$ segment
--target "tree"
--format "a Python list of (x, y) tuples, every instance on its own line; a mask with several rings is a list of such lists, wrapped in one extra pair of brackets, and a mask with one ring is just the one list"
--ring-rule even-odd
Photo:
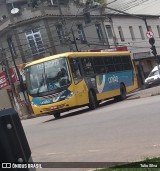
[(105, 0), (87, 0), (86, 2), (86, 6), (99, 6), (99, 5), (103, 7), (104, 6), (106, 6), (106, 4)]

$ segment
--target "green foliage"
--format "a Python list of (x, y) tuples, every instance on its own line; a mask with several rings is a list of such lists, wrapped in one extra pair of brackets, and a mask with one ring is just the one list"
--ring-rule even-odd
[(86, 5), (92, 5), (93, 3), (93, 1), (96, 2), (100, 3), (102, 7), (103, 6), (106, 6), (105, 0), (88, 0), (86, 1)]
[(95, 0), (103, 6), (106, 6), (106, 4), (105, 0)]

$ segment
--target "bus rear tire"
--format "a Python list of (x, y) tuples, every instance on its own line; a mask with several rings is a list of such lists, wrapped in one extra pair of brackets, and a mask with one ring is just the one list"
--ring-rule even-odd
[(96, 95), (93, 91), (89, 91), (89, 107), (92, 111), (93, 110), (97, 108), (99, 103), (98, 102), (96, 96)]
[(56, 119), (60, 118), (60, 113), (55, 113), (53, 114), (55, 118)]
[(116, 101), (120, 101), (125, 100), (127, 96), (125, 95), (127, 95), (126, 88), (124, 84), (120, 84), (120, 95), (119, 96), (115, 96), (114, 99)]

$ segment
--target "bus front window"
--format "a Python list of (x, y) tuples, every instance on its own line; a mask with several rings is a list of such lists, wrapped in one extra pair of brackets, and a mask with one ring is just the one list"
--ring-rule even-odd
[(43, 93), (47, 94), (51, 92), (53, 92), (55, 93), (62, 90), (65, 87), (71, 83), (71, 80), (68, 68), (67, 61), (65, 58), (59, 58), (57, 59), (56, 59), (44, 62), (34, 65), (30, 66), (26, 68), (26, 83), (28, 88), (29, 94), (33, 95), (37, 95)]

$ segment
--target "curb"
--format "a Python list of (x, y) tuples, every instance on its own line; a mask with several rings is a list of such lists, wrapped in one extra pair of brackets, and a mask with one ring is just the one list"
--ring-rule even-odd
[(139, 96), (135, 96), (137, 97), (129, 97), (125, 100), (131, 100), (138, 99), (142, 98)]
[(38, 116), (36, 116), (34, 114), (30, 115), (20, 116), (21, 121), (22, 120), (31, 119), (36, 117)]
[(160, 92), (157, 93), (145, 94), (134, 96), (134, 94), (132, 98), (132, 95), (125, 100), (131, 100), (143, 98), (155, 96), (160, 95)]
[(48, 114), (46, 114), (40, 115), (33, 114), (29, 115), (21, 116), (20, 119), (23, 120), (31, 119), (45, 116), (48, 116)]
[(160, 91), (159, 93), (151, 94), (151, 96), (155, 96), (160, 95)]

